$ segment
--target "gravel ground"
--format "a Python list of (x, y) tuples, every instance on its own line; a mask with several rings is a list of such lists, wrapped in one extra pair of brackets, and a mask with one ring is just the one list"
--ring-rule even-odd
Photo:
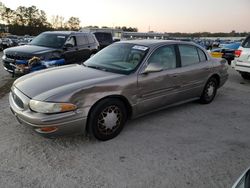
[(43, 187), (58, 187), (62, 188), (77, 187), (131, 187), (135, 188), (160, 187), (181, 188), (179, 187), (196, 188), (231, 187), (233, 183), (250, 164), (250, 125), (250, 113), (249, 108), (250, 82), (242, 80), (239, 74), (229, 68), (230, 76), (229, 80), (224, 87), (220, 89), (214, 102), (208, 105), (201, 105), (195, 102), (190, 103), (154, 113), (129, 122), (120, 135), (115, 139), (105, 142), (101, 142), (82, 136), (63, 137), (55, 139), (46, 139), (36, 134), (28, 127), (18, 124), (8, 108), (7, 94), (13, 79), (0, 67), (0, 177), (0, 188)]

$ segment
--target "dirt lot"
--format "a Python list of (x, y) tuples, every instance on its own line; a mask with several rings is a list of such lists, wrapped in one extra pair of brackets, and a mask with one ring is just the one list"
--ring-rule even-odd
[(0, 178), (0, 188), (11, 187), (15, 188), (24, 187), (58, 187), (62, 188), (77, 187), (136, 187), (168, 187), (173, 188), (188, 187), (193, 188), (230, 187), (244, 169), (250, 166), (250, 113), (249, 109), (250, 103), (250, 82), (243, 81), (238, 73), (229, 68), (230, 77), (225, 86), (219, 90), (215, 101), (209, 105), (201, 105), (195, 102), (190, 103), (155, 113), (129, 122), (121, 134), (115, 139), (105, 142), (101, 142), (87, 138), (83, 136), (48, 139), (40, 137), (27, 127), (18, 124), (9, 109), (7, 93), (13, 80), (3, 69), (1, 63), (0, 70)]

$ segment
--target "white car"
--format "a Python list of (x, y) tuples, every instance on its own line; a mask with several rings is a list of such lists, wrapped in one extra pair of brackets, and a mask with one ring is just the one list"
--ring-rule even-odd
[(248, 36), (243, 42), (239, 49), (235, 51), (236, 58), (235, 59), (233, 63), (232, 62), (232, 67), (234, 67), (236, 71), (238, 71), (244, 79), (246, 79), (250, 80), (250, 36)]

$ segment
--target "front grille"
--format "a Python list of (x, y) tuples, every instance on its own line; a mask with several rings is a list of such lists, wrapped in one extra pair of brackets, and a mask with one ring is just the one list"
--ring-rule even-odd
[(8, 62), (4, 61), (4, 67), (8, 69), (8, 70), (12, 70), (13, 72), (14, 68), (11, 64), (10, 66), (10, 62)]
[(22, 100), (14, 93), (12, 91), (12, 96), (14, 101), (17, 106), (23, 109), (24, 108), (24, 104)]
[(25, 56), (17, 55), (6, 54), (6, 57), (10, 59), (19, 60), (27, 60), (31, 58), (29, 56)]

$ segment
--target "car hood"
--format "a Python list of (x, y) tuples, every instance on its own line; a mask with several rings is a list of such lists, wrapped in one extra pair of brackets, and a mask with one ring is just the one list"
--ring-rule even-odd
[(39, 46), (31, 45), (22, 45), (24, 46), (19, 46), (6, 49), (4, 52), (9, 55), (34, 55), (38, 54), (37, 55), (46, 53), (51, 52), (57, 50), (53, 48)]
[(124, 75), (107, 72), (86, 67), (82, 65), (74, 64), (75, 65), (70, 65), (47, 69), (47, 70), (40, 71), (23, 76), (16, 80), (13, 85), (24, 94), (30, 98), (38, 100), (45, 100), (50, 97), (54, 95), (62, 94), (69, 91), (75, 91), (79, 89), (83, 89), (83, 88), (92, 86), (94, 84), (104, 82), (102, 81), (113, 79), (124, 76)]

